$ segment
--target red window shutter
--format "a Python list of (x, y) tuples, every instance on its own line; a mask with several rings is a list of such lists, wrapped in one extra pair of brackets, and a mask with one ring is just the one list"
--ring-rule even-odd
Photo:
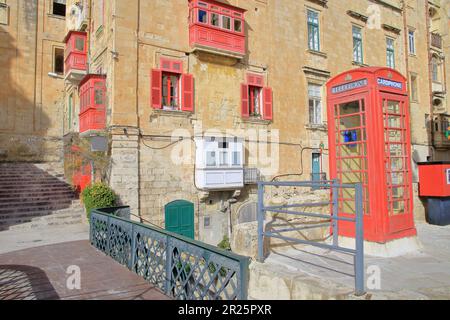
[(249, 86), (246, 84), (241, 84), (241, 111), (242, 117), (248, 118), (249, 116)]
[(162, 107), (162, 71), (158, 69), (153, 69), (151, 75), (151, 104), (154, 109), (161, 109)]
[(264, 108), (264, 113), (263, 115), (265, 120), (272, 120), (273, 118), (273, 100), (272, 89), (268, 87), (266, 87), (262, 90), (264, 90), (263, 94)]
[(182, 77), (182, 105), (181, 107), (182, 111), (193, 112), (194, 110), (194, 79), (192, 75), (190, 74), (183, 74)]

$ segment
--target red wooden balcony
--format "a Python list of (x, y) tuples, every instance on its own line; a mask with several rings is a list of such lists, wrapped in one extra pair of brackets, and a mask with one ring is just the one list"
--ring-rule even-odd
[(97, 75), (89, 74), (80, 82), (80, 111), (79, 118), (80, 134), (92, 133), (94, 131), (100, 131), (105, 129), (106, 125), (106, 87), (105, 83), (106, 77), (103, 75)]
[(85, 32), (71, 31), (66, 35), (65, 41), (66, 45), (65, 50), (65, 78), (70, 81), (78, 83), (82, 80), (87, 73), (87, 46), (86, 42), (87, 38), (87, 34)]
[(190, 0), (189, 6), (190, 12), (190, 44), (193, 49), (237, 58), (241, 58), (245, 55), (246, 51), (245, 22), (244, 15), (246, 10), (212, 0)]

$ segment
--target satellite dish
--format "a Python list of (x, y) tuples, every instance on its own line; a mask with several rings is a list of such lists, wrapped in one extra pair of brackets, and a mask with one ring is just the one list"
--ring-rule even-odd
[(69, 30), (78, 30), (80, 25), (81, 25), (82, 19), (82, 9), (77, 5), (75, 4), (70, 7), (69, 11), (69, 15), (67, 21), (67, 26)]

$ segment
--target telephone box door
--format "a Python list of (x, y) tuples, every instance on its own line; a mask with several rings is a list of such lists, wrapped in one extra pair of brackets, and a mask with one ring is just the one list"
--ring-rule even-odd
[[(375, 226), (371, 218), (369, 207), (369, 169), (368, 156), (369, 150), (367, 142), (368, 132), (368, 123), (372, 122), (372, 117), (368, 103), (369, 94), (362, 93), (339, 98), (331, 101), (334, 113), (329, 120), (332, 129), (329, 133), (330, 137), (330, 150), (331, 154), (335, 154), (335, 160), (331, 164), (331, 178), (339, 180), (342, 184), (349, 184), (362, 183), (363, 187), (364, 222), (365, 230), (373, 230)], [(354, 218), (356, 213), (355, 200), (355, 189), (349, 189), (341, 188), (339, 192), (339, 216)], [(355, 227), (354, 223), (345, 221), (339, 221), (338, 226), (338, 231), (340, 236), (355, 237)]]
[(387, 191), (386, 199), (387, 213), (384, 223), (387, 228), (387, 233), (398, 233), (404, 230), (414, 228), (413, 214), (412, 209), (412, 181), (410, 150), (411, 149), (408, 105), (406, 96), (384, 93), (380, 93), (382, 111), (383, 115), (384, 140), (385, 156), (384, 160)]

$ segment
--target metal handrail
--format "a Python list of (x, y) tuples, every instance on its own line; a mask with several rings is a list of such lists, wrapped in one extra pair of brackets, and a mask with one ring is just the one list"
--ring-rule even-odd
[[(126, 254), (121, 251), (124, 256), (119, 259), (121, 263), (127, 266), (131, 271), (136, 272), (136, 259), (140, 259), (140, 255), (136, 251), (136, 246), (138, 234), (138, 229), (142, 232), (146, 232), (163, 241), (161, 246), (165, 251), (165, 265), (160, 268), (165, 271), (164, 279), (166, 283), (162, 288), (168, 296), (173, 295), (174, 287), (173, 282), (183, 282), (183, 286), (195, 286), (189, 290), (199, 290), (206, 293), (210, 291), (211, 282), (206, 285), (200, 283), (200, 278), (193, 282), (194, 273), (194, 269), (189, 262), (174, 261), (174, 254), (184, 252), (192, 257), (196, 257), (195, 267), (199, 267), (199, 259), (205, 259), (205, 263), (201, 266), (203, 270), (201, 275), (205, 274), (212, 264), (214, 267), (210, 274), (214, 279), (225, 266), (231, 264), (239, 266), (229, 272), (222, 286), (227, 286), (232, 276), (236, 274), (237, 288), (237, 294), (236, 299), (243, 300), (247, 299), (249, 258), (210, 245), (163, 229), (159, 227), (132, 221), (128, 219), (113, 215), (123, 209), (129, 209), (129, 207), (118, 207), (112, 208), (96, 209), (91, 211), (91, 229), (90, 234), (91, 244), (111, 256), (110, 247), (117, 242), (129, 241), (128, 245), (132, 251)], [(112, 239), (111, 230), (116, 225), (122, 225), (123, 227), (121, 239)], [(106, 232), (107, 236), (103, 235), (102, 240), (106, 239), (106, 244), (102, 243), (100, 244), (96, 243), (96, 232)], [(95, 219), (102, 219), (107, 221), (103, 229), (96, 231)], [(129, 230), (128, 234), (123, 230)], [(178, 275), (174, 278), (174, 272)], [(174, 298), (181, 298), (175, 295)], [(148, 262), (144, 259), (144, 264)], [(186, 273), (186, 268), (190, 271)]]
[[(335, 180), (328, 181), (270, 182), (258, 181), (258, 261), (264, 262), (264, 237), (270, 237), (280, 239), (294, 243), (310, 245), (339, 252), (349, 253), (354, 255), (355, 280), (355, 294), (359, 296), (365, 294), (364, 275), (364, 257), (363, 216), (363, 189), (362, 184), (342, 184)], [(284, 232), (296, 231), (302, 228), (296, 228), (277, 230), (267, 232), (264, 230), (265, 212), (271, 212), (295, 215), (308, 217), (329, 219), (333, 230), (333, 244), (320, 243), (315, 241), (303, 240), (280, 235)], [(266, 186), (285, 187), (313, 187), (331, 189), (331, 202), (304, 203), (300, 204), (275, 206), (264, 206), (264, 189)], [(355, 189), (355, 205), (356, 213), (354, 218), (339, 216), (338, 212), (339, 194), (339, 188)], [(355, 249), (351, 249), (339, 246), (338, 225), (338, 221), (343, 221), (354, 222), (356, 226), (356, 244)], [(324, 206), (329, 204), (332, 208), (331, 215), (295, 211), (286, 209)], [(323, 222), (316, 225), (305, 227), (309, 229), (325, 227)]]

